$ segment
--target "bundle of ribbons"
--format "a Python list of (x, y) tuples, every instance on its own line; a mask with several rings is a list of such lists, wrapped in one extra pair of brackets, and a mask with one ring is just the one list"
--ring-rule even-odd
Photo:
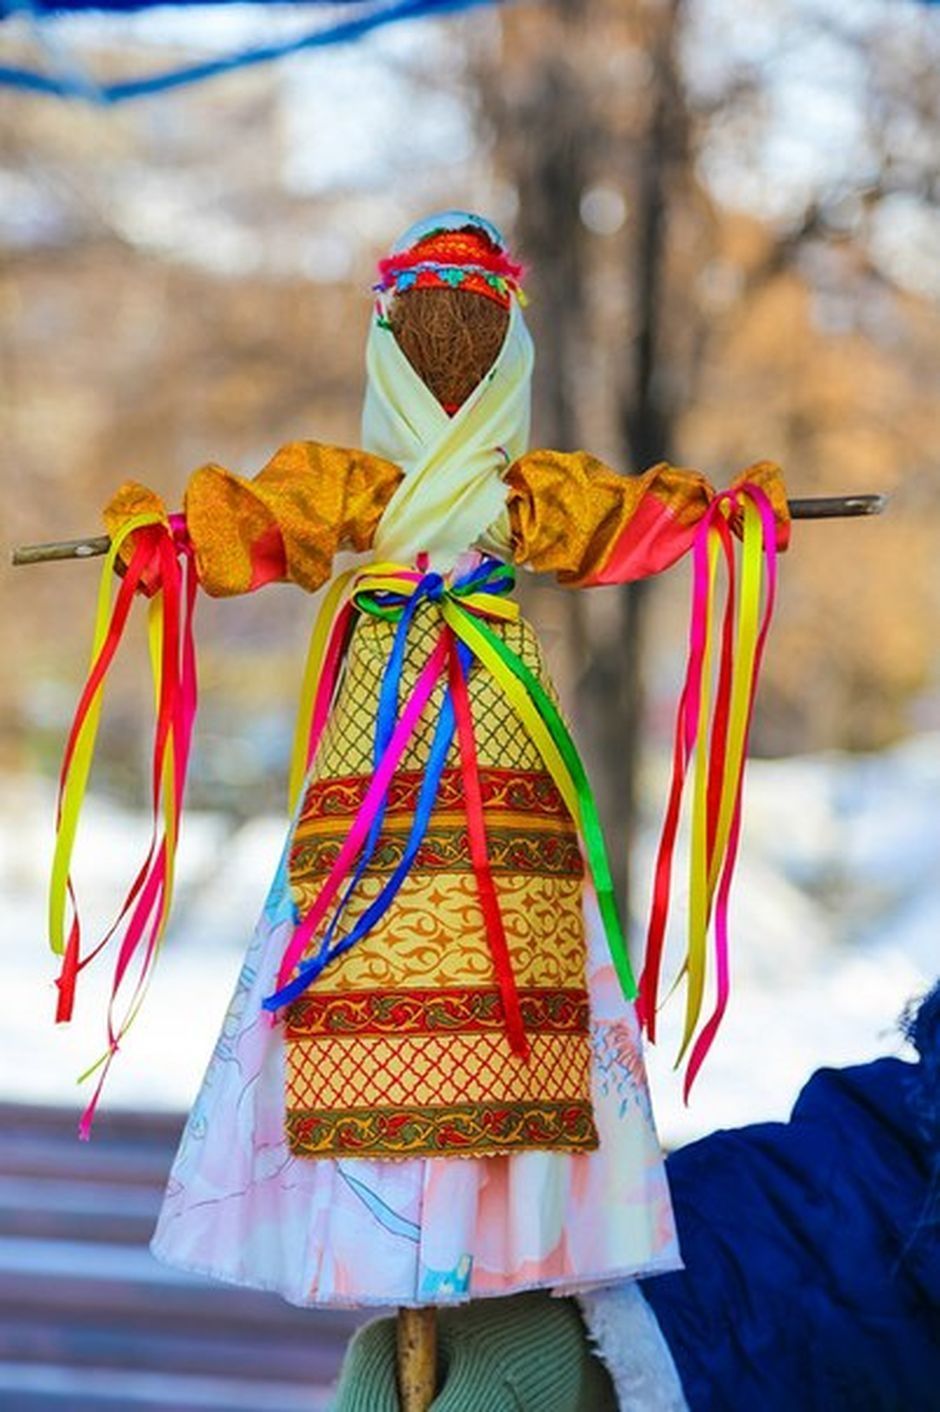
[[(371, 930), (391, 903), (421, 844), (448, 754), (456, 738), (464, 785), (472, 861), (511, 1044), (521, 1057), (528, 1048), (490, 868), (467, 681), (471, 670), (489, 671), (530, 735), (578, 827), (616, 973), (626, 997), (637, 999), (641, 1021), (654, 1040), (673, 868), (685, 783), (692, 773), (688, 942), (678, 978), (686, 981), (686, 1022), (677, 1064), (688, 1054), (686, 1097), (720, 1025), (730, 995), (728, 909), (741, 825), (743, 771), (756, 687), (776, 593), (776, 531), (772, 506), (760, 486), (745, 483), (712, 499), (693, 545), (692, 611), (687, 672), (677, 712), (672, 780), (657, 860), (645, 963), (637, 991), (620, 923), (598, 813), (578, 751), (552, 700), (492, 624), (517, 616), (512, 567), (488, 557), (463, 576), (444, 578), (419, 559), (416, 567), (382, 563), (340, 574), (328, 591), (314, 628), (305, 674), (290, 779), (291, 809), (296, 810), (337, 691), (345, 653), (358, 614), (376, 614), (396, 624), (378, 701), (373, 778), (338, 856), (314, 903), (298, 921), (281, 958), (276, 991), (263, 1002), (273, 1016), (306, 990), (329, 963)], [(70, 1019), (78, 975), (111, 941), (117, 946), (104, 1054), (82, 1077), (99, 1076), (79, 1130), (86, 1137), (107, 1071), (143, 1000), (169, 916), (180, 818), (197, 696), (193, 619), (198, 581), (183, 518), (141, 515), (127, 522), (110, 546), (99, 593), (91, 669), (68, 737), (60, 780), (50, 911), (51, 948), (62, 956), (57, 1019)], [(89, 777), (105, 685), (139, 589), (149, 594), (149, 632), (156, 705), (152, 763), (152, 825), (149, 846), (112, 926), (94, 948), (82, 956), (79, 914), (70, 873), (80, 810)], [(443, 686), (419, 803), (404, 855), (374, 901), (346, 931), (341, 926), (345, 909), (378, 846), (390, 784), (413, 732), (439, 684)], [(409, 629), (421, 604), (435, 604), (441, 616), (436, 638), (407, 701), (398, 700)], [(111, 589), (122, 548), (133, 533), (132, 552), (116, 593)], [(714, 1009), (699, 1028), (708, 981), (714, 989)], [(719, 600), (719, 568), (726, 572), (723, 613)], [(714, 967), (708, 967), (709, 933), (713, 933)]]
[[(97, 605), (91, 667), (67, 740), (60, 774), (49, 906), (50, 945), (63, 958), (58, 981), (57, 1022), (71, 1020), (79, 973), (116, 938), (120, 936), (107, 1015), (107, 1048), (79, 1081), (98, 1073), (98, 1081), (79, 1128), (86, 1139), (110, 1064), (142, 1004), (171, 907), (179, 828), (197, 700), (196, 659), (193, 626), (197, 584), (194, 561), (181, 517), (133, 516), (114, 538), (104, 564)], [(95, 947), (82, 956), (80, 916), (71, 877), (71, 863), (81, 810), (93, 758), (106, 680), (124, 633), (137, 590), (149, 592), (148, 635), (156, 706), (151, 775), (151, 832), (146, 854), (126, 893), (116, 919)], [(123, 547), (132, 534), (134, 547), (112, 604), (112, 585)], [(117, 1009), (129, 988), (121, 1017)]]

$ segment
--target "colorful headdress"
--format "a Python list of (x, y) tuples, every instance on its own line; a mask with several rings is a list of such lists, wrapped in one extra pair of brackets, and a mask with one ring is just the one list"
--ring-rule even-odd
[(388, 256), (378, 263), (380, 278), (374, 288), (381, 293), (403, 293), (416, 288), (460, 288), (480, 294), (508, 309), (513, 293), (524, 303), (520, 282), (524, 268), (511, 259), (505, 240), (498, 229), (484, 218), (468, 212), (450, 211), (431, 216), (411, 226), (396, 243)]

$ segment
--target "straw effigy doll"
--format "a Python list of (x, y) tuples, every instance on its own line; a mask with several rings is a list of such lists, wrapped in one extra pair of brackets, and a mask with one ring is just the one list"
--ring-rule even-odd
[[(448, 213), (414, 225), (385, 259), (367, 345), (367, 378), (361, 450), (304, 442), (284, 446), (252, 481), (209, 463), (190, 478), (182, 514), (169, 516), (154, 493), (129, 481), (106, 507), (112, 562), (124, 572), (113, 609), (102, 602), (94, 667), (66, 753), (53, 900), (53, 943), (64, 953), (59, 1018), (68, 1018), (82, 957), (77, 922), (66, 927), (68, 859), (105, 676), (135, 592), (148, 594), (158, 681), (154, 844), (123, 906), (115, 995), (132, 986), (124, 1020), (111, 1019), (102, 1076), (138, 1006), (166, 918), (195, 698), (192, 616), (197, 584), (213, 596), (236, 595), (285, 579), (312, 593), (330, 582), (336, 551), (354, 549), (366, 559), (331, 582), (312, 640), (293, 774), (294, 809), (286, 846), (173, 1168), (152, 1248), (163, 1261), (230, 1281), (275, 1290), (296, 1304), (439, 1304), (539, 1287), (569, 1291), (679, 1265), (668, 1192), (645, 1084), (633, 985), (591, 794), (534, 634), (512, 599), (515, 566), (552, 573), (572, 587), (620, 583), (664, 570), (696, 545), (696, 611), (670, 818), (695, 744), (707, 746), (706, 667), (716, 566), (744, 538), (738, 646), (752, 659), (739, 671), (726, 631), (715, 711), (720, 760), (703, 755), (699, 892), (705, 922), (721, 901), (738, 836), (740, 765), (763, 634), (746, 576), (787, 539), (786, 498), (777, 468), (762, 462), (719, 497), (702, 474), (664, 464), (625, 478), (584, 452), (528, 451), (532, 346), (519, 302), (519, 274), (497, 229), (475, 215)], [(653, 1023), (659, 936), (645, 976), (645, 1021)], [(703, 959), (690, 951), (687, 983), (701, 1005)], [(666, 884), (676, 824), (671, 818), (659, 862)], [(718, 988), (717, 1024), (725, 990), (719, 937)]]

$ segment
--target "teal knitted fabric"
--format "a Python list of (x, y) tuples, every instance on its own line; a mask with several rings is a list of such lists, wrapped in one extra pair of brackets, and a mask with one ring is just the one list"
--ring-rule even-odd
[[(616, 1412), (617, 1405), (608, 1375), (591, 1350), (576, 1302), (536, 1292), (505, 1298), (492, 1298), (441, 1311), (438, 1317), (439, 1394), (432, 1405), (433, 1412)], [(399, 1412), (395, 1368), (395, 1323), (391, 1317), (367, 1325), (353, 1337), (344, 1364), (333, 1412)]]

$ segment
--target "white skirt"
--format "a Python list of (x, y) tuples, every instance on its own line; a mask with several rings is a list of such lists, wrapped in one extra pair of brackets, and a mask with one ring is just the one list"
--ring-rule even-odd
[(285, 851), (239, 977), (213, 1056), (182, 1136), (151, 1247), (156, 1257), (171, 1265), (244, 1286), (273, 1290), (295, 1305), (398, 1305), (447, 1304), (543, 1287), (565, 1294), (681, 1267), (664, 1167), (653, 1123), (634, 1007), (623, 1000), (607, 951), (602, 922), (589, 883), (584, 887), (592, 1048), (592, 1084), (599, 1148), (581, 1153), (530, 1151), (497, 1157), (378, 1159), (297, 1157), (289, 1151), (284, 1131), (285, 1090), (282, 1030), (260, 1006), (274, 987), (278, 964), (293, 924)]

